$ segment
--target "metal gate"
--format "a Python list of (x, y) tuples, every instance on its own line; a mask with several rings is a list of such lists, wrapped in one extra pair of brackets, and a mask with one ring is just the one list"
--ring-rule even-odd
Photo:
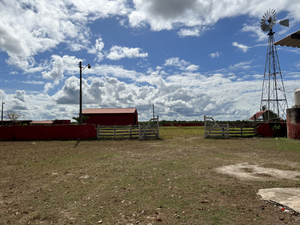
[(142, 125), (143, 124), (139, 124), (139, 139), (144, 139), (159, 138), (159, 116), (156, 117), (158, 118), (153, 118), (149, 120), (148, 124)]
[(218, 123), (211, 117), (204, 116), (204, 124), (205, 134), (205, 138), (211, 138), (209, 137), (216, 138), (229, 138), (229, 124), (227, 123)]

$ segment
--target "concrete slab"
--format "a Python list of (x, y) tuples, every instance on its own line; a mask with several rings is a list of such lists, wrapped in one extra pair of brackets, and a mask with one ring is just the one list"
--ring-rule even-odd
[(289, 209), (289, 208), (298, 213), (300, 213), (300, 188), (272, 188), (270, 189), (260, 189), (257, 194), (260, 195), (264, 200), (274, 203), (272, 202), (278, 203), (278, 205), (286, 208)]

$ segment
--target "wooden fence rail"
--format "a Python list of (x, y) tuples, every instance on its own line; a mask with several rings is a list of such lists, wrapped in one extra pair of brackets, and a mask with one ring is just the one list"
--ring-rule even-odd
[(210, 138), (208, 137), (215, 138), (219, 138), (240, 137), (253, 137), (257, 136), (257, 124), (255, 119), (253, 123), (236, 124), (222, 123), (218, 123), (211, 117), (204, 116), (205, 136), (205, 138)]
[(97, 128), (97, 138), (100, 139), (134, 139), (134, 138), (138, 139), (139, 137), (139, 129), (137, 125), (119, 126), (102, 126), (98, 125)]
[(206, 138), (212, 137), (213, 138), (228, 138), (229, 136), (229, 128), (228, 123), (218, 123), (211, 117), (204, 116), (205, 137)]
[(257, 124), (255, 123), (251, 123), (253, 124), (242, 124), (230, 125), (229, 128), (229, 137), (253, 137), (257, 136)]
[(159, 138), (159, 118), (157, 115), (157, 118), (151, 118), (147, 124), (132, 125), (122, 126), (113, 125), (115, 126), (101, 126), (99, 125), (96, 127), (97, 131), (97, 138), (100, 139), (140, 139), (140, 140), (144, 139), (148, 139)]

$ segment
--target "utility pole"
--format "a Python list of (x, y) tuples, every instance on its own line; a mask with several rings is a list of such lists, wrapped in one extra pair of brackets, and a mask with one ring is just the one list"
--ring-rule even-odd
[(82, 71), (87, 67), (88, 67), (89, 70), (91, 67), (89, 63), (87, 66), (83, 67), (82, 68), (82, 63), (80, 60), (79, 64), (80, 72), (80, 92), (79, 101), (80, 107), (79, 118), (80, 116), (79, 120), (79, 124), (82, 125)]
[(1, 119), (1, 123), (3, 127), (3, 106), (5, 103), (6, 102), (2, 102), (2, 108)]
[(154, 118), (154, 114), (155, 116), (154, 111), (154, 103), (149, 105), (152, 106), (153, 106), (153, 120)]
[(82, 63), (80, 60), (79, 64), (80, 72), (80, 93), (79, 100), (80, 108), (79, 123), (81, 126), (82, 122)]

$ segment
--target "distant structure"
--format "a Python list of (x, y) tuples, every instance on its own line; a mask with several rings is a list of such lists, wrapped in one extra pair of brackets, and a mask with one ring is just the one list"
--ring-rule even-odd
[(71, 121), (69, 120), (46, 120), (42, 121), (34, 121), (30, 122), (30, 125), (54, 125), (71, 124)]
[[(300, 140), (300, 88), (298, 88), (294, 93), (294, 107), (287, 109), (287, 137), (292, 139), (296, 139)], [(297, 31), (274, 43), (274, 45), (277, 45), (291, 47), (300, 48), (300, 30)]]
[(135, 108), (105, 108), (99, 109), (95, 108), (97, 109), (85, 109), (82, 111), (82, 115), (89, 117), (86, 121), (85, 123), (87, 124), (102, 125), (108, 126), (119, 125), (137, 125), (138, 123), (138, 116), (137, 109)]
[[(266, 32), (269, 31), (268, 34), (269, 35), (267, 51), (265, 66), (264, 74), (264, 78), (262, 88), (261, 100), (260, 109), (263, 110), (263, 109), (268, 110), (268, 114), (267, 118), (271, 119), (273, 117), (269, 114), (273, 112), (273, 113), (277, 114), (277, 119), (281, 118), (285, 120), (286, 116), (285, 110), (286, 110), (288, 106), (280, 67), (279, 60), (276, 47), (274, 44), (275, 40), (274, 37), (274, 33), (272, 29), (276, 22), (276, 14), (275, 10), (268, 10), (263, 16), (261, 20), (261, 29)], [(279, 22), (280, 24), (285, 26), (289, 26), (289, 20), (284, 20)]]

